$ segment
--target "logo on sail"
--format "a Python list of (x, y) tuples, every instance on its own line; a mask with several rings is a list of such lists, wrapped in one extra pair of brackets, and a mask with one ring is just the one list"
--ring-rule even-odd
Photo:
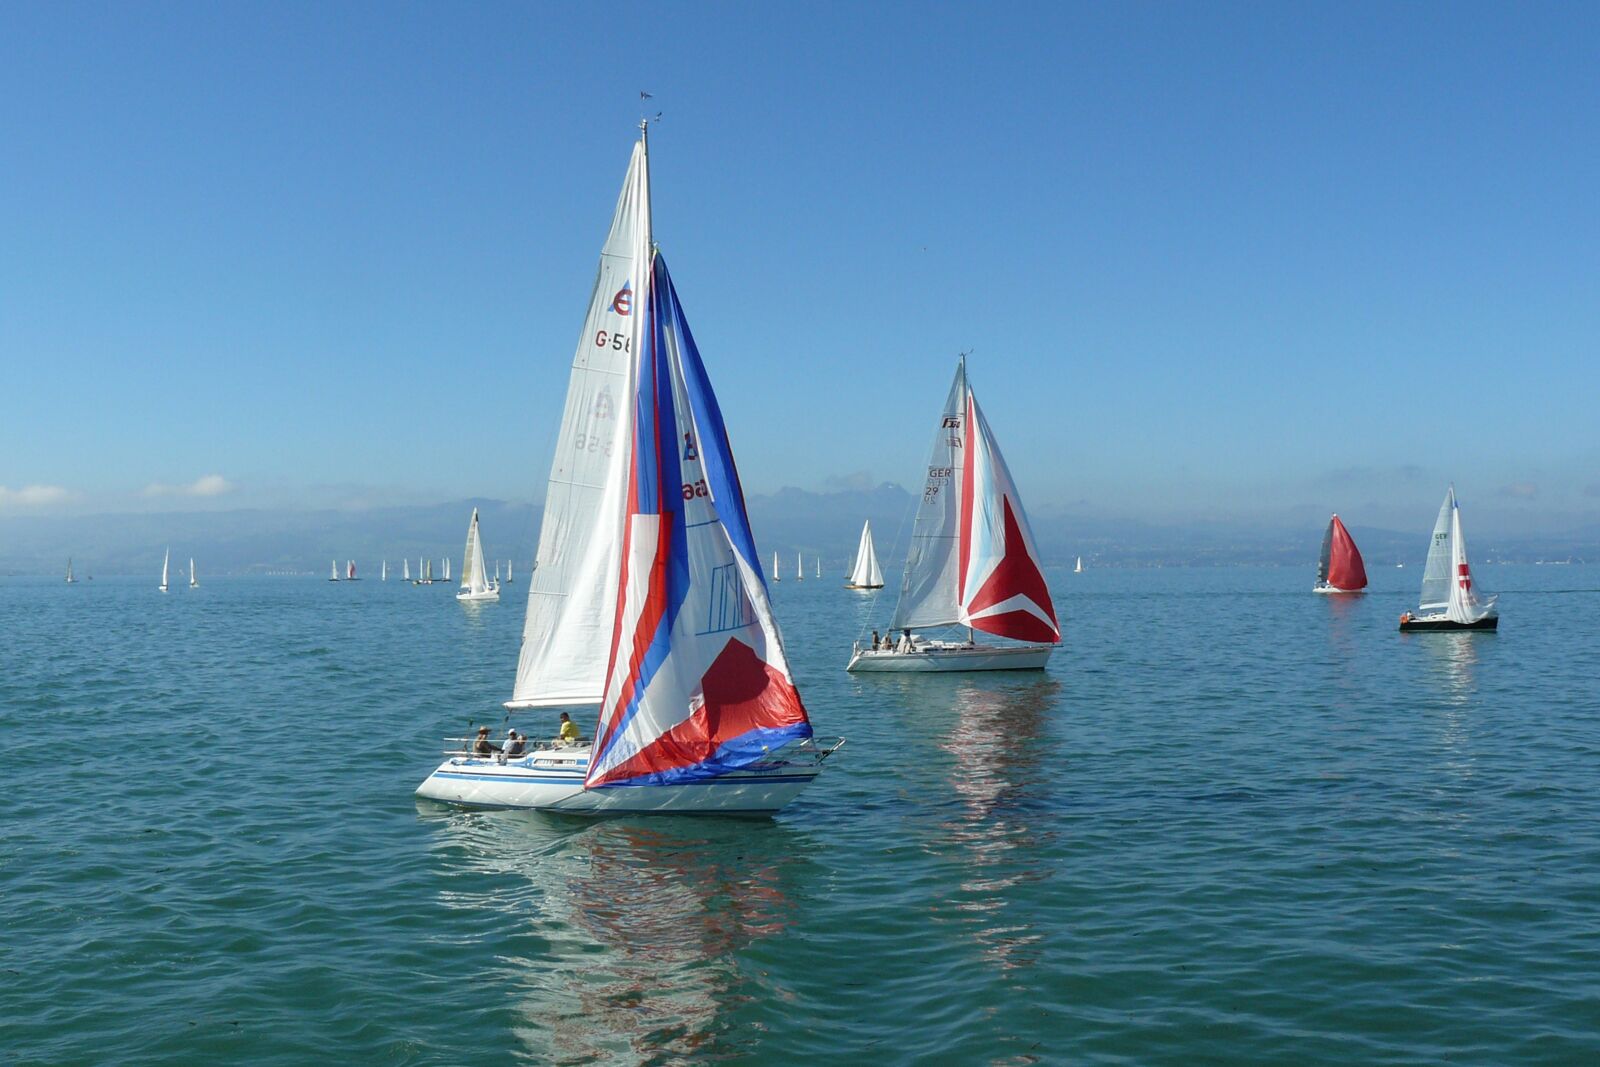
[(698, 453), (694, 442), (692, 433), (687, 432), (683, 435), (685, 444), (684, 451), (682, 457), (683, 461), (698, 461)]
[(626, 316), (631, 314), (631, 283), (625, 283), (623, 287), (616, 293), (611, 303), (611, 310), (617, 314)]

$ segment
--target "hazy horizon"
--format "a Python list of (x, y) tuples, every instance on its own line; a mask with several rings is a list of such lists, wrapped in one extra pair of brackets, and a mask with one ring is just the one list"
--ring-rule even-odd
[(430, 506), (468, 498), (539, 502), (585, 302), (646, 89), (663, 117), (652, 136), (655, 225), (724, 411), (745, 487), (754, 494), (916, 484), (959, 350), (1037, 526), (1077, 520), (1299, 528), (1334, 511), (1377, 528), (1425, 531), (1449, 482), (1455, 482), (1473, 538), (1561, 536), (1600, 524), (1599, 307), (1600, 155), (1582, 151), (1597, 116), (1592, 50), (1600, 9), (1352, 5), (1267, 16), (1258, 9), (1027, 5), (1004, 12), (946, 7), (685, 10), (653, 27), (651, 49), (618, 48), (645, 8), (214, 7), (182, 3), (158, 8), (14, 6), (0, 12), (1, 67), (0, 270), (0, 363), (11, 369), (0, 427), (0, 518)]

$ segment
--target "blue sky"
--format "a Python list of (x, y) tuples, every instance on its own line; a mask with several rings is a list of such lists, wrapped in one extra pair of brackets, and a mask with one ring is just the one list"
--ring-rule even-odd
[(379, 503), (541, 495), (568, 364), (637, 121), (640, 88), (665, 115), (652, 140), (657, 231), (725, 409), (746, 484), (754, 491), (886, 480), (916, 483), (957, 351), (970, 347), (973, 381), (1031, 508), (1170, 519), (1340, 512), (1426, 527), (1449, 478), (1510, 529), (1600, 518), (1600, 195), (1600, 13), (1581, 5), (442, 5), (35, 5), (0, 9), (0, 511)]

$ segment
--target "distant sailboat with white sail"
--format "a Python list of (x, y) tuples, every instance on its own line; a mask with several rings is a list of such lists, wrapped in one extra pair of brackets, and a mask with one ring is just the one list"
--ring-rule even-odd
[(577, 812), (772, 813), (813, 780), (833, 748), (818, 745), (791, 675), (762, 573), (724, 420), (664, 262), (651, 239), (646, 139), (640, 136), (612, 222), (572, 369), (558, 442), (587, 442), (576, 449), (558, 448), (552, 464), (511, 709), (599, 705), (592, 742), (563, 741), (497, 757), (456, 749), (419, 788), (418, 796), (468, 805)]
[(78, 580), (74, 577), (72, 561), (70, 556), (67, 562), (65, 581), (66, 584), (76, 584)]
[(779, 555), (775, 549), (773, 553), (772, 574), (772, 580), (774, 583), (781, 582)]
[(168, 548), (164, 556), (159, 591), (165, 593), (169, 591), (169, 574), (170, 548)]
[(1073, 573), (1083, 573), (1084, 568), (1081, 556), (1077, 556), (1076, 559)]
[(334, 582), (340, 581), (339, 570), (336, 559), (331, 561), (331, 568), (329, 581)]
[(189, 587), (192, 589), (199, 587), (194, 559), (192, 556), (189, 561)]
[(506, 576), (505, 580), (506, 584), (514, 584), (513, 569), (513, 565), (514, 561), (510, 560), (506, 560)]
[(403, 559), (403, 566), (402, 581), (411, 582), (411, 573), (409, 567), (409, 559), (407, 557)]
[(1399, 630), (1406, 631), (1496, 630), (1498, 625), (1497, 596), (1484, 597), (1474, 584), (1461, 525), (1459, 507), (1451, 484), (1436, 520), (1421, 585), (1420, 603), (1417, 611), (1401, 614)]
[(381, 561), (380, 578), (381, 582), (387, 582), (387, 561), (385, 559)]
[(801, 553), (797, 552), (796, 562), (797, 566), (796, 581), (804, 581), (803, 566), (803, 558)]
[(459, 601), (470, 602), (499, 601), (498, 577), (492, 584), (487, 578), (481, 544), (478, 509), (474, 508), (470, 521), (464, 553), (461, 586), (456, 596)]
[(884, 582), (876, 554), (869, 520), (864, 523), (853, 568), (846, 585), (847, 589), (865, 590), (883, 588)]
[(443, 570), (442, 581), (448, 583), (451, 579), (450, 559), (448, 556), (443, 559)]
[[(946, 671), (1042, 669), (1060, 639), (1059, 625), (1018, 491), (968, 380), (963, 356), (940, 418), (890, 633), (901, 634), (891, 647), (863, 648), (858, 640), (847, 669), (851, 671)], [(959, 627), (967, 628), (966, 640), (931, 639), (914, 631)], [(1003, 643), (976, 643), (976, 631), (1006, 639)]]

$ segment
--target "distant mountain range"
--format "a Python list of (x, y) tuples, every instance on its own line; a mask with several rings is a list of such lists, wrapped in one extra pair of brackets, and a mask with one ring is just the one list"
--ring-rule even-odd
[[(401, 559), (460, 557), (471, 508), (479, 507), (487, 559), (514, 560), (523, 574), (534, 557), (541, 508), (534, 504), (478, 499), (428, 505), (352, 510), (247, 510), (56, 517), (0, 516), (0, 574), (49, 574), (63, 571), (70, 555), (79, 574), (154, 574), (168, 545), (175, 559), (197, 558), (202, 574), (322, 573), (332, 560), (355, 559), (362, 575), (376, 577), (381, 559), (398, 568)], [(1031, 517), (1046, 564), (1067, 564), (1080, 555), (1093, 566), (1314, 565), (1323, 528), (1286, 524), (1278, 529), (1222, 521), (1173, 526), (1045, 510)], [(775, 550), (786, 572), (797, 552), (805, 556), (808, 575), (820, 555), (826, 574), (843, 575), (854, 552), (863, 520), (871, 519), (880, 557), (891, 574), (897, 571), (914, 518), (912, 495), (899, 485), (885, 483), (875, 487), (819, 492), (790, 488), (748, 499), (751, 521), (765, 560)], [(1481, 561), (1600, 560), (1600, 527), (1555, 536), (1499, 540), (1476, 535), (1471, 541), (1473, 557)], [(1366, 559), (1375, 565), (1420, 563), (1426, 552), (1427, 530), (1400, 532), (1351, 524), (1350, 529)]]

